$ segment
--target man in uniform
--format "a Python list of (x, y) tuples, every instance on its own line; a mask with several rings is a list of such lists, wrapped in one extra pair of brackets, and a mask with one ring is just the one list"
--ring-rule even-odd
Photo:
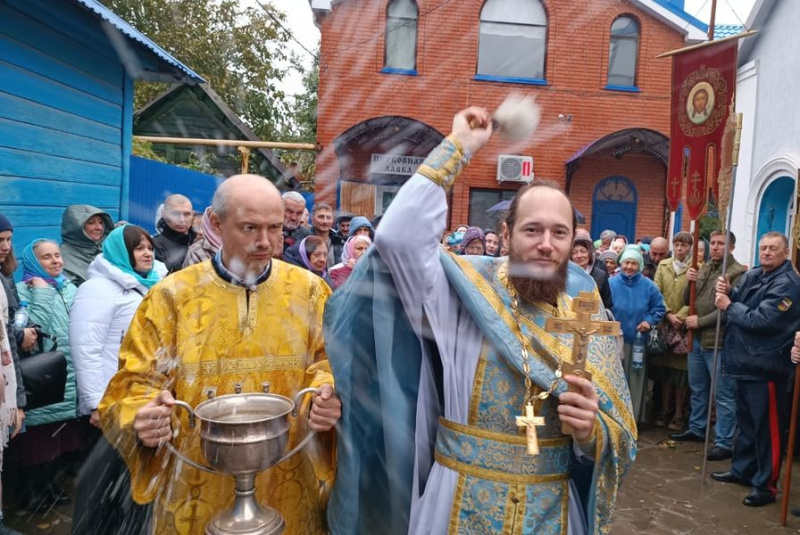
[(98, 408), (104, 433), (123, 456), (130, 470), (133, 498), (139, 503), (154, 501), (154, 532), (160, 534), (200, 534), (210, 518), (229, 504), (233, 494), (233, 478), (202, 472), (170, 455), (163, 443), (172, 440), (179, 451), (194, 462), (204, 463), (197, 433), (188, 429), (187, 414), (180, 412), (182, 432), (173, 439), (172, 421), (175, 398), (195, 406), (206, 399), (208, 387), (220, 395), (233, 393), (235, 383), (241, 383), (245, 392), (260, 392), (262, 382), (271, 382), (271, 392), (291, 397), (304, 387), (320, 387), (321, 394), (313, 398), (307, 426), (305, 417), (292, 422), (288, 446), (294, 447), (310, 428), (318, 432), (314, 457), (308, 450), (258, 476), (255, 493), (285, 516), (287, 534), (324, 534), (320, 484), (333, 477), (332, 452), (323, 446), (332, 439), (326, 435), (339, 418), (341, 405), (332, 388), (333, 382), (325, 356), (322, 335), (322, 313), (330, 291), (324, 281), (307, 271), (271, 258), (280, 243), (284, 219), (282, 199), (277, 189), (265, 178), (253, 175), (241, 175), (228, 178), (217, 190), (212, 203), (211, 225), (221, 238), (222, 248), (214, 258), (181, 270), (153, 287), (140, 305), (120, 349), (120, 370), (112, 379)]
[(743, 503), (747, 506), (762, 506), (775, 501), (788, 419), (788, 382), (793, 372), (790, 355), (800, 316), (800, 278), (788, 259), (789, 249), (787, 237), (777, 232), (768, 232), (759, 241), (759, 258), (761, 266), (747, 272), (732, 291), (729, 277), (717, 279), (715, 303), (718, 309), (725, 312), (727, 320), (725, 332), (722, 371), (736, 381), (736, 412), (739, 434), (734, 444), (731, 469), (724, 472), (712, 472), (711, 477), (719, 481), (744, 485), (752, 488)]

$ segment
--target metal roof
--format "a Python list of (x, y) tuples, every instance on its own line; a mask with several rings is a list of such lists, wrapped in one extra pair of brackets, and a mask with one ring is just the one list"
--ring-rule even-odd
[(133, 27), (133, 26), (96, 0), (73, 0), (82, 7), (95, 14), (121, 32), (124, 36), (147, 49), (159, 59), (174, 68), (179, 74), (178, 78), (172, 81), (180, 81), (192, 83), (204, 82), (203, 78), (188, 67), (179, 61), (162, 48)]
[(741, 25), (723, 24), (716, 24), (714, 30), (714, 38), (719, 39), (732, 36), (742, 32), (745, 28)]

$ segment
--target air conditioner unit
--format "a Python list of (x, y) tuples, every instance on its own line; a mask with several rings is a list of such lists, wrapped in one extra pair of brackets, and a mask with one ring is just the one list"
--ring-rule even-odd
[(508, 155), (500, 155), (498, 159), (497, 172), (497, 182), (520, 182), (527, 183), (532, 181), (534, 177), (533, 168), (533, 158), (528, 156)]

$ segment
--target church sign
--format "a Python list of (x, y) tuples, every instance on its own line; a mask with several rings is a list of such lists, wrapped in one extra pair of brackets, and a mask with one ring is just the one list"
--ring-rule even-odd
[(387, 154), (378, 154), (372, 153), (370, 161), (370, 174), (385, 174), (409, 176), (413, 175), (417, 169), (423, 162), (425, 158), (417, 156), (410, 156)]

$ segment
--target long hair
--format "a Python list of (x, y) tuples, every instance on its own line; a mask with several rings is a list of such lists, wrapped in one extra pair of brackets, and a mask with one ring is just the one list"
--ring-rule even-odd
[(0, 266), (0, 271), (4, 276), (9, 277), (15, 272), (18, 266), (18, 262), (14, 254), (13, 245), (12, 248), (9, 252), (4, 261)]

